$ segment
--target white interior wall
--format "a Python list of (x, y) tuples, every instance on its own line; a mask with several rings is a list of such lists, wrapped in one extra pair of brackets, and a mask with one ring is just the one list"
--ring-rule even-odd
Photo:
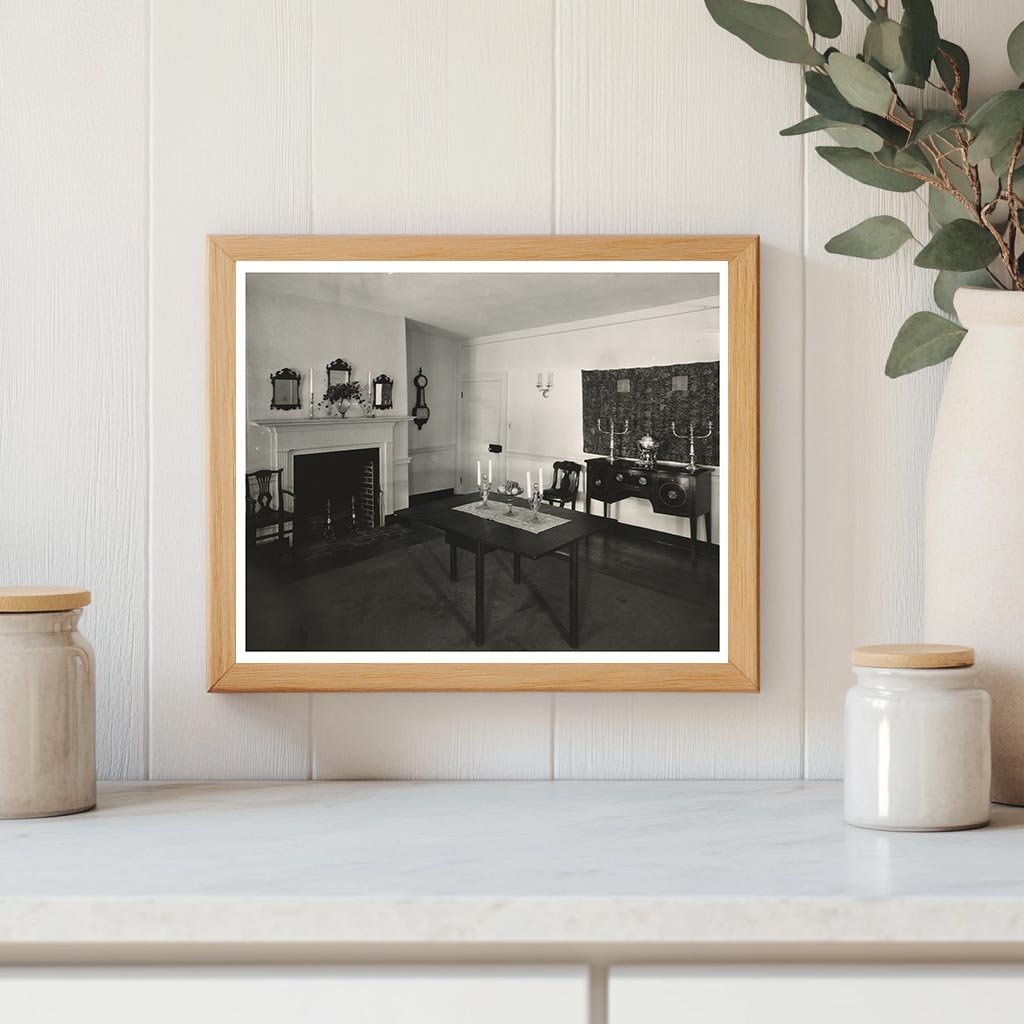
[[(718, 360), (720, 353), (717, 310), (697, 306), (681, 311), (678, 306), (648, 309), (597, 320), (563, 324), (510, 334), (467, 339), (462, 346), (462, 371), (464, 378), (497, 370), (507, 371), (508, 415), (504, 474), (525, 484), (528, 469), (535, 474), (542, 464), (547, 481), (554, 461), (567, 459), (584, 464), (586, 458), (603, 452), (586, 453), (583, 448), (581, 371)], [(631, 498), (611, 505), (612, 516), (624, 523), (683, 537), (689, 536), (689, 519), (655, 513), (647, 501)], [(617, 456), (635, 457), (639, 430), (632, 430), (616, 448)], [(550, 398), (544, 400), (536, 386), (538, 373), (543, 373), (545, 382), (550, 371), (554, 384)], [(718, 471), (713, 476), (713, 539), (717, 540), (718, 512)], [(585, 490), (581, 479), (579, 509), (585, 507)], [(600, 504), (592, 509), (600, 514)]]
[[(400, 398), (406, 394), (406, 335), (404, 318), (262, 287), (250, 278), (246, 299), (246, 382), (248, 430), (246, 458), (249, 471), (274, 466), (272, 428), (257, 425), (259, 420), (308, 419), (311, 377), (315, 402), (319, 404), (327, 386), (326, 364), (341, 357), (352, 366), (351, 380), (361, 383), (364, 397), (370, 394), (369, 381), (383, 372), (393, 378), (396, 407), (389, 413), (380, 410), (376, 416), (405, 415)], [(270, 409), (271, 389), (270, 375), (286, 366), (300, 372), (301, 407), (293, 410)], [(348, 415), (359, 416), (363, 413), (356, 405)], [(318, 416), (327, 415), (321, 408), (315, 408)]]
[(425, 394), (431, 418), (419, 429), (414, 422), (409, 424), (409, 452), (411, 460), (409, 468), (410, 494), (415, 495), (455, 488), (456, 475), (456, 435), (458, 419), (460, 340), (432, 332), (423, 326), (407, 322), (407, 414), (413, 407), (416, 395), (413, 379), (421, 367), (428, 381)]
[[(0, 407), (0, 463), (9, 485), (0, 562), (2, 581), (70, 581), (92, 586), (96, 600), (82, 622), (99, 653), (100, 772), (107, 777), (771, 777), (836, 776), (847, 650), (868, 639), (910, 640), (919, 631), (921, 484), (942, 369), (893, 384), (881, 372), (897, 325), (927, 301), (928, 277), (911, 268), (912, 251), (871, 266), (822, 254), (821, 242), (870, 213), (914, 206), (859, 186), (812, 156), (810, 140), (779, 139), (778, 129), (803, 117), (798, 70), (767, 62), (712, 24), (697, 0), (168, 0), (8, 0), (0, 43), (5, 187), (0, 194), (2, 370), (12, 385)], [(244, 233), (759, 233), (762, 237), (762, 694), (756, 695), (210, 695), (206, 693), (205, 234)], [(968, 0), (936, 0), (943, 33), (969, 50), (976, 94), (1016, 85), (1004, 58), (1007, 33), (1021, 17), (1019, 0), (989, 0), (983, 19)], [(778, 0), (794, 16), (800, 0)]]

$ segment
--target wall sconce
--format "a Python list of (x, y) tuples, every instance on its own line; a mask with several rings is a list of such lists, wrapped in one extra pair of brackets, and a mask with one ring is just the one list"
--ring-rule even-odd
[(625, 379), (618, 379), (616, 383), (617, 385), (617, 393), (622, 394), (627, 394), (631, 393), (631, 381), (627, 378)]
[(545, 385), (542, 373), (538, 373), (536, 387), (544, 399), (548, 398), (553, 386), (553, 374), (549, 371), (547, 375), (547, 381)]

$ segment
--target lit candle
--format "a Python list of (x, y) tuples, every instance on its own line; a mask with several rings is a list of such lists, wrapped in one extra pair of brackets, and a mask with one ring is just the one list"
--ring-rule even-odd
[(481, 464), (480, 460), (477, 460), (477, 483), (478, 487), (480, 486), (482, 481), (481, 468)]
[(539, 372), (537, 378), (537, 384), (538, 388), (542, 386), (543, 379), (542, 375), (543, 374)]
[(488, 465), (487, 478), (489, 482), (493, 482), (492, 467), (492, 462), (489, 458)]
[(527, 495), (531, 497), (533, 493), (532, 476), (531, 471), (527, 471)]

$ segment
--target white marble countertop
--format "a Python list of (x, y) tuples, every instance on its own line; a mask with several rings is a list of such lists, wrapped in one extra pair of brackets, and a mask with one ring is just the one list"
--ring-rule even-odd
[(146, 944), (363, 944), (630, 945), (915, 944), (1024, 944), (1024, 809), (995, 807), (992, 827), (974, 833), (902, 834), (862, 831), (842, 824), (840, 784), (784, 782), (377, 783), (151, 783), (102, 785), (98, 811), (68, 818), (0, 822), (0, 951), (21, 946)]

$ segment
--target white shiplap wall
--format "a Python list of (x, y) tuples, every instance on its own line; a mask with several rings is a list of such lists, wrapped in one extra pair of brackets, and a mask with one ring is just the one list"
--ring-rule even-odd
[[(905, 260), (869, 267), (823, 255), (821, 242), (862, 216), (894, 205), (839, 176), (776, 131), (802, 116), (797, 72), (762, 60), (712, 24), (699, 0), (151, 0), (8, 0), (0, 43), (0, 144), (5, 186), (0, 192), (0, 372), (7, 383), (0, 411), (0, 466), (6, 486), (0, 569), (2, 580), (69, 580), (91, 585), (97, 601), (84, 623), (100, 657), (100, 769), (108, 777), (784, 777), (837, 775), (846, 651), (865, 638), (912, 638), (919, 627), (921, 485), (942, 370), (893, 385), (880, 374), (890, 336), (927, 290)], [(205, 234), (220, 232), (610, 232), (758, 232), (763, 238), (763, 692), (759, 695), (208, 695), (205, 691)], [(973, 54), (978, 89), (1010, 84), (1002, 43), (1020, 16), (1019, 0), (990, 0), (984, 22), (967, 0), (936, 0), (944, 30)], [(795, 15), (800, 0), (780, 0)]]

